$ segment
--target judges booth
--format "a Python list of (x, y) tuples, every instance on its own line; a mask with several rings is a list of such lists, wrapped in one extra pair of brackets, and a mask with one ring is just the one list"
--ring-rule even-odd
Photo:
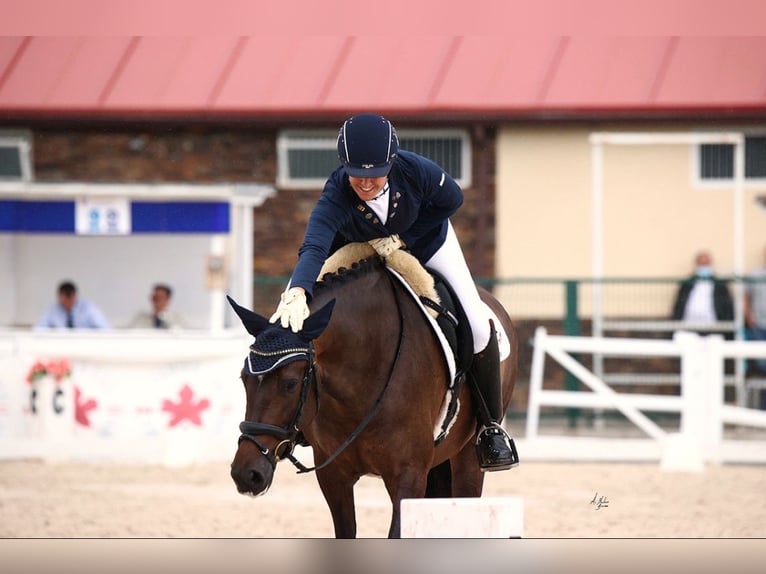
[[(183, 464), (211, 458), (226, 459), (232, 455), (244, 409), (244, 394), (237, 377), (251, 340), (226, 302), (227, 293), (246, 306), (252, 304), (253, 210), (275, 192), (267, 185), (141, 185), (25, 183), (0, 183), (0, 435), (0, 458), (35, 457), (60, 460), (125, 461)], [(69, 279), (78, 287), (78, 296), (98, 305), (110, 324), (109, 330), (45, 330), (34, 327), (38, 319), (56, 299), (57, 285)], [(150, 310), (151, 285), (162, 282), (173, 288), (172, 309), (184, 319), (184, 328), (165, 330), (129, 328), (130, 321), (137, 312)]]

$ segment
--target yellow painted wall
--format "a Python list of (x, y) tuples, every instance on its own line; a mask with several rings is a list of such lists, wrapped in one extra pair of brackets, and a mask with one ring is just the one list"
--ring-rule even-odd
[[(713, 188), (700, 186), (694, 179), (694, 145), (617, 146), (605, 145), (603, 177), (603, 268), (605, 277), (681, 277), (691, 272), (695, 253), (702, 248), (711, 250), (718, 274), (731, 274), (734, 270), (734, 194), (732, 185)], [(601, 127), (507, 127), (499, 130), (497, 144), (497, 230), (496, 275), (501, 278), (539, 277), (574, 278), (591, 277), (593, 268), (591, 158), (590, 134), (594, 131), (687, 131), (705, 129), (698, 125), (680, 126), (643, 128), (619, 126), (606, 130)], [(766, 194), (766, 187), (747, 184), (744, 196), (744, 267), (746, 271), (760, 264), (766, 243), (766, 210), (755, 201), (757, 196)], [(656, 307), (645, 313), (664, 313), (673, 290), (666, 289)], [(500, 287), (497, 293), (513, 311), (514, 287)], [(564, 307), (558, 293), (545, 304), (555, 315)]]

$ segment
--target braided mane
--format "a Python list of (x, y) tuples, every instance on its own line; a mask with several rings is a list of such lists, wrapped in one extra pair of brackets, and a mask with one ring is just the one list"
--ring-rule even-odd
[(315, 285), (314, 292), (315, 294), (325, 290), (331, 289), (349, 282), (376, 270), (383, 268), (382, 260), (376, 255), (373, 255), (362, 260), (352, 263), (350, 267), (341, 267), (334, 271), (324, 273)]
[[(371, 272), (385, 267), (383, 261), (367, 243), (352, 243), (343, 247), (328, 258), (320, 272), (320, 278), (315, 284), (315, 293), (346, 283)], [(397, 250), (388, 257), (387, 264), (401, 275), (418, 296), (424, 297), (440, 304), (440, 299), (434, 285), (434, 279), (417, 260), (414, 256), (404, 251)], [(428, 313), (436, 318), (437, 312), (429, 307)]]

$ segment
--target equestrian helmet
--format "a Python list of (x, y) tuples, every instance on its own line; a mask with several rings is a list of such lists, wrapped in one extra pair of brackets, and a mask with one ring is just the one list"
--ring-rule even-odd
[(339, 131), (337, 143), (338, 154), (347, 174), (351, 177), (364, 178), (374, 178), (386, 176), (389, 172), (394, 159), (398, 153), (398, 138), (392, 123), (380, 115), (366, 113), (354, 116), (344, 122)]

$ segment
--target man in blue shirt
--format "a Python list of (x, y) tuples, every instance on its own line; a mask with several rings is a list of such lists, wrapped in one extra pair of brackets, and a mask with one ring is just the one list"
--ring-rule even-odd
[(78, 297), (76, 285), (70, 281), (64, 281), (58, 287), (57, 293), (58, 301), (50, 307), (35, 325), (37, 329), (52, 328), (56, 329), (65, 328), (90, 328), (97, 329), (111, 327), (100, 310), (92, 303)]
[(434, 162), (417, 154), (399, 149), (395, 128), (387, 119), (375, 114), (360, 114), (347, 120), (340, 129), (337, 144), (341, 165), (330, 176), (318, 201), (311, 214), (291, 280), (271, 321), (298, 332), (309, 313), (307, 302), (322, 266), (329, 255), (346, 243), (367, 241), (384, 258), (399, 248), (406, 247), (418, 260), (441, 274), (452, 286), (466, 311), (473, 334), (474, 359), (469, 378), (479, 399), (478, 417), (480, 425), (478, 444), (479, 463), (483, 470), (505, 470), (517, 464), (510, 438), (499, 423), (503, 419), (498, 344), (490, 325), (490, 311), (480, 298), (449, 219), (463, 203), (463, 193), (456, 181)]

